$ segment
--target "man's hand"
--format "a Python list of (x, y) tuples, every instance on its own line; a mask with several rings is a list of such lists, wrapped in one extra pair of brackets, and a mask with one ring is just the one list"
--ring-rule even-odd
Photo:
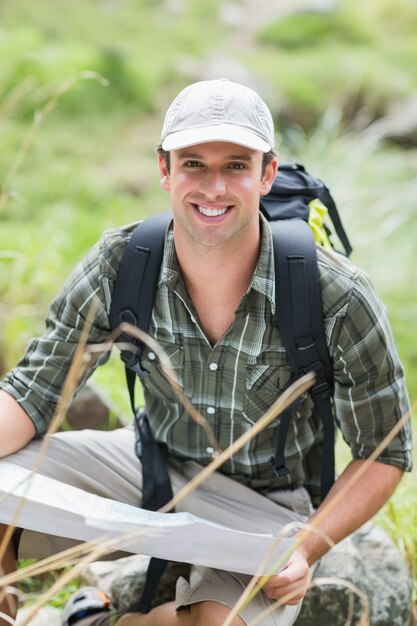
[(291, 597), (284, 601), (284, 604), (294, 605), (302, 600), (307, 590), (310, 581), (309, 574), (309, 567), (307, 561), (301, 552), (296, 550), (292, 555), (282, 571), (278, 574), (271, 577), (262, 589), (270, 600), (277, 600), (291, 594)]
[[(333, 542), (337, 543), (368, 521), (383, 505), (392, 493), (401, 478), (402, 472), (399, 468), (379, 462), (373, 462), (359, 480), (355, 482), (335, 507), (328, 510), (318, 526)], [(329, 544), (318, 533), (311, 533), (303, 539), (299, 549), (295, 551), (280, 574), (271, 577), (263, 588), (264, 593), (272, 600), (284, 598), (291, 593), (295, 594), (288, 599), (284, 599), (283, 604), (297, 604), (304, 596), (309, 584), (309, 565), (313, 565), (319, 558), (329, 550)], [(332, 499), (351, 479), (365, 461), (361, 460), (353, 460), (335, 483), (325, 500), (313, 516), (312, 521), (322, 512)], [(354, 501), (355, 507), (351, 506)]]

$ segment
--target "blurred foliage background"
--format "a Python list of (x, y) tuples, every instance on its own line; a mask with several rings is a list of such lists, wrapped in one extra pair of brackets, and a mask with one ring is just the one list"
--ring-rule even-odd
[[(280, 159), (301, 161), (314, 174), (323, 178), (334, 194), (354, 247), (353, 260), (370, 272), (379, 294), (385, 300), (406, 372), (412, 401), (417, 400), (417, 37), (417, 0), (326, 0), (295, 0), (287, 4), (262, 0), (83, 0), (36, 0), (5, 0), (0, 7), (0, 374), (15, 363), (30, 337), (42, 331), (46, 307), (71, 269), (106, 228), (141, 219), (149, 213), (167, 209), (167, 198), (159, 187), (154, 149), (157, 144), (165, 108), (180, 88), (195, 80), (225, 76), (258, 89), (274, 113), (279, 140)], [(402, 546), (417, 579), (417, 493), (415, 474), (407, 477), (380, 519)], [(114, 358), (112, 365), (99, 371), (95, 380), (127, 416), (129, 412), (122, 371)]]

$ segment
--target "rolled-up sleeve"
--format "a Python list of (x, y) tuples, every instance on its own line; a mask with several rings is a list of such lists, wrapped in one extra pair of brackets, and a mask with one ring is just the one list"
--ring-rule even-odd
[[(30, 342), (24, 356), (17, 366), (7, 374), (0, 386), (18, 402), (32, 420), (38, 436), (44, 435), (55, 411), (76, 350), (86, 325), (87, 320), (91, 321), (91, 311), (93, 311), (91, 326), (88, 333), (87, 344), (104, 344), (108, 339), (110, 331), (109, 312), (112, 287), (128, 233), (118, 230), (107, 232), (98, 244), (94, 246), (73, 272), (49, 308), (46, 318), (46, 326), (44, 334)], [(78, 387), (82, 386), (97, 367), (108, 359), (109, 350), (102, 352), (94, 352), (87, 369), (78, 382)]]
[[(338, 331), (335, 343), (334, 373), (335, 377), (335, 414), (344, 438), (350, 447), (354, 458), (359, 459), (368, 458), (376, 448), (392, 430), (403, 416), (409, 414), (410, 406), (405, 384), (403, 369), (399, 358), (385, 308), (374, 292), (366, 275), (358, 272), (352, 284), (344, 312), (337, 325)], [(404, 470), (410, 470), (412, 466), (412, 441), (410, 419), (379, 455), (379, 461), (394, 465)]]

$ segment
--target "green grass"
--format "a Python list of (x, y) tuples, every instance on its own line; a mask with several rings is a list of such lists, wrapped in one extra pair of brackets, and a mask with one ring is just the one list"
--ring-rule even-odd
[[(417, 153), (365, 143), (363, 129), (369, 119), (385, 111), (388, 102), (413, 93), (417, 86), (415, 29), (417, 4), (411, 0), (400, 0), (394, 5), (386, 0), (344, 1), (339, 12), (327, 15), (307, 14), (262, 28), (252, 46), (229, 52), (228, 39), (234, 30), (219, 23), (220, 0), (183, 3), (183, 12), (170, 14), (162, 0), (126, 0), (121, 11), (118, 3), (68, 2), (14, 0), (0, 5), (0, 129), (2, 144), (0, 155), (0, 191), (11, 195), (0, 209), (0, 358), (10, 368), (17, 360), (30, 337), (42, 331), (46, 308), (70, 270), (106, 228), (138, 220), (150, 213), (166, 209), (168, 199), (159, 186), (154, 149), (159, 140), (161, 114), (171, 98), (189, 79), (180, 72), (183, 56), (197, 62), (218, 49), (252, 69), (266, 83), (269, 103), (279, 96), (302, 125), (298, 127), (285, 125), (285, 114), (280, 117), (282, 140), (280, 159), (296, 159), (330, 184), (355, 249), (352, 259), (369, 272), (388, 309), (401, 358), (405, 366), (412, 402), (417, 400), (417, 285), (416, 242)], [(416, 473), (406, 477), (391, 502), (378, 517), (404, 551), (417, 581)], [(116, 357), (93, 377), (124, 416), (131, 416), (122, 369)], [(29, 139), (35, 114), (56, 100), (56, 106), (44, 118), (14, 173), (11, 168), (21, 145)], [(359, 113), (350, 124), (347, 118), (354, 113)]]
[(417, 41), (414, 35), (414, 27), (417, 21), (417, 4), (411, 0), (401, 0), (394, 5), (384, 1), (341, 0), (331, 11), (306, 10), (268, 24), (258, 32), (258, 48), (245, 60), (274, 87), (277, 98), (284, 104), (281, 119), (285, 125), (286, 111), (305, 127), (312, 128), (331, 101), (342, 107), (344, 115), (348, 118), (356, 112), (373, 120), (385, 112), (390, 101), (413, 95), (417, 86), (417, 74), (414, 61), (417, 55)]
[(417, 607), (417, 561), (416, 557), (417, 551), (417, 494), (416, 483), (417, 473), (415, 469), (412, 474), (404, 477), (402, 482), (391, 499), (383, 509), (376, 517), (376, 522), (386, 530), (399, 548), (405, 559), (410, 569), (413, 583), (412, 593), (414, 607)]
[[(59, 578), (59, 577), (68, 570), (64, 568), (59, 570), (55, 570), (39, 576), (25, 578), (19, 582), (19, 595), (22, 606), (29, 606), (40, 599), (44, 594)], [(80, 587), (80, 581), (76, 578), (72, 580), (62, 589), (51, 598), (48, 604), (54, 607), (62, 609), (73, 594)], [(19, 567), (22, 569), (29, 566), (35, 561), (26, 559), (19, 562)]]
[(356, 15), (348, 16), (346, 9), (337, 8), (332, 11), (326, 12), (305, 11), (303, 15), (295, 14), (265, 27), (260, 35), (260, 41), (272, 45), (288, 50), (293, 50), (316, 47), (332, 44), (367, 45), (372, 44), (372, 36), (366, 27), (366, 23)]

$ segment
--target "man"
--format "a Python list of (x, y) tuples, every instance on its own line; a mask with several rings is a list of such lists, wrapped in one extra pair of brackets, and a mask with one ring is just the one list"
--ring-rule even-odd
[[(256, 92), (224, 79), (195, 83), (179, 94), (167, 112), (157, 159), (161, 184), (170, 197), (174, 225), (168, 229), (150, 333), (169, 354), (186, 393), (210, 424), (223, 450), (256, 421), (291, 381), (291, 372), (274, 317), (275, 303), (272, 243), (269, 226), (259, 213), (259, 197), (268, 193), (277, 172), (272, 116)], [(334, 404), (337, 421), (354, 457), (337, 481), (325, 501), (333, 498), (409, 408), (402, 371), (385, 314), (366, 277), (347, 260), (327, 251), (318, 251), (325, 326), (335, 374)], [(23, 361), (6, 377), (0, 397), (0, 455), (29, 468), (40, 445), (33, 438), (43, 434), (53, 413), (94, 294), (100, 303), (88, 342), (99, 343), (107, 339), (112, 288), (130, 227), (105, 234), (99, 245), (92, 249), (50, 308), (45, 335), (31, 344)], [(317, 493), (318, 480), (316, 472), (321, 430), (308, 397), (292, 420), (286, 444), (286, 461), (291, 473), (284, 477), (275, 476), (268, 459), (274, 454), (276, 427), (268, 428), (222, 466), (220, 473), (179, 506), (185, 510), (238, 529), (275, 533), (288, 521), (306, 521), (312, 514), (311, 496)], [(141, 496), (140, 465), (135, 456), (133, 428), (106, 433), (66, 433), (53, 436), (41, 472), (99, 495), (137, 505)], [(155, 439), (168, 445), (174, 492), (202, 466), (212, 461), (212, 451), (202, 430), (185, 413), (148, 350), (143, 359), (149, 374), (143, 383), (147, 414)], [(179, 579), (175, 603), (166, 604), (145, 615), (134, 614), (120, 617), (118, 625), (214, 626), (223, 623), (248, 581), (249, 577), (200, 567), (194, 569), (189, 582)], [(370, 519), (391, 495), (405, 470), (411, 469), (411, 432), (406, 426), (319, 527), (336, 543)], [(293, 593), (286, 603), (261, 623), (282, 626), (294, 623), (309, 580), (309, 569), (328, 549), (328, 543), (312, 533), (291, 557), (282, 572), (274, 576), (232, 623), (236, 626), (248, 623), (273, 601)], [(79, 626), (97, 624), (107, 616), (103, 614), (78, 620)], [(4, 567), (13, 567), (13, 553), (10, 547)]]

